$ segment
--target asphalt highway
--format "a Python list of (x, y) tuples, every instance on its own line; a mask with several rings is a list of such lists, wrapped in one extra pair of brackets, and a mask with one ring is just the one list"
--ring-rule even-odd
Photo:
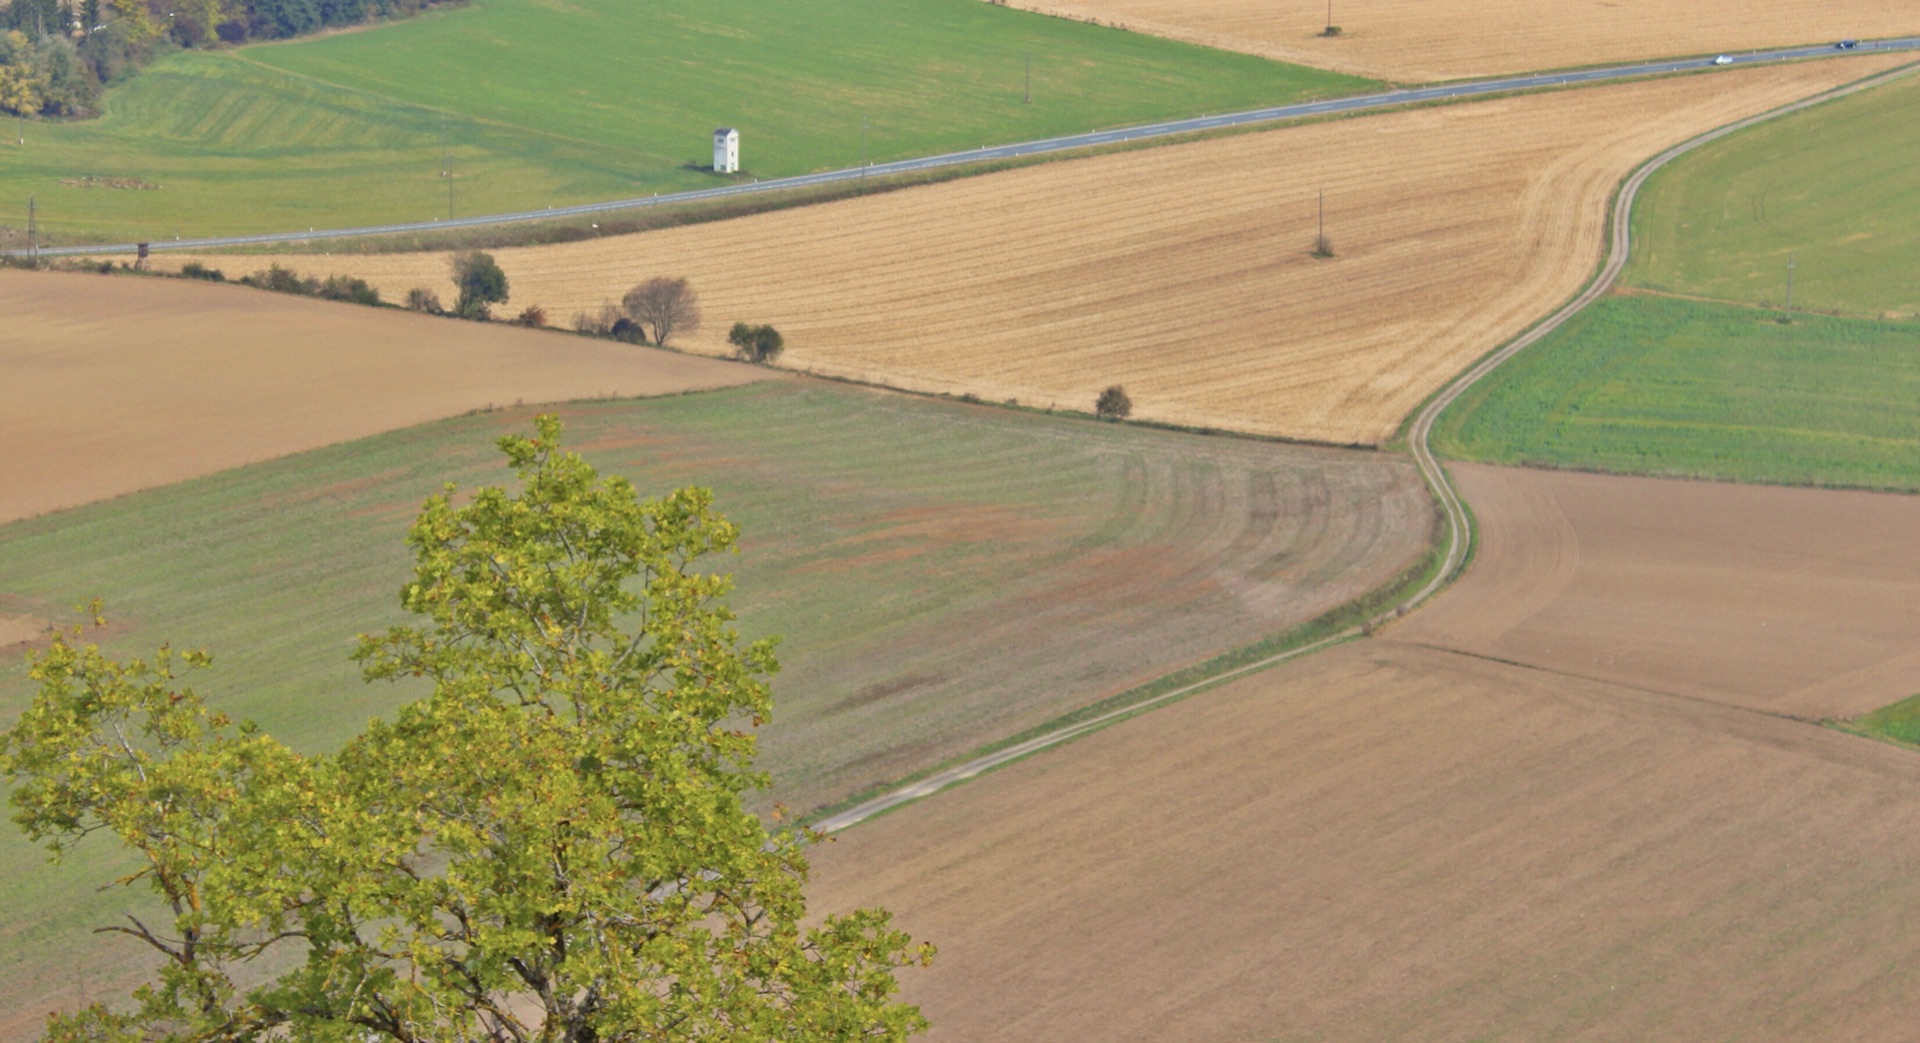
[[(1696, 57), (1446, 84), (1192, 118), (1053, 138), (783, 178), (732, 184), (707, 189), (538, 210), (422, 222), (225, 237), (154, 241), (149, 248), (156, 251), (313, 241), (453, 228), (467, 228), (606, 213), (856, 181), (863, 178), (932, 170), (955, 165), (1011, 159), (1221, 129), (1566, 85), (1582, 84), (1716, 67), (1713, 57)], [(1856, 50), (1841, 50), (1830, 44), (1732, 54), (1727, 68), (1804, 59), (1920, 50), (1920, 36), (1861, 42)], [(125, 243), (100, 246), (42, 248), (40, 256), (134, 252), (138, 244)]]

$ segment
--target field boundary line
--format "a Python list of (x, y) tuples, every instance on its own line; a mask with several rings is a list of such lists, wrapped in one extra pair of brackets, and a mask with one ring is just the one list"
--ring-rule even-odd
[(1474, 542), (1470, 511), (1428, 443), (1436, 419), (1460, 396), (1511, 358), (1549, 335), (1612, 290), (1624, 268), (1631, 250), (1631, 212), (1639, 190), (1657, 170), (1695, 149), (1746, 128), (1912, 74), (1920, 65), (1908, 65), (1719, 127), (1671, 147), (1639, 166), (1616, 191), (1610, 221), (1609, 252), (1596, 276), (1573, 299), (1511, 341), (1480, 359), (1427, 401), (1408, 430), (1408, 443), (1416, 464), (1442, 510), (1447, 527), (1447, 550), (1432, 578), (1408, 598), (1366, 622), (1294, 648), (970, 759), (816, 820), (810, 827), (824, 835), (842, 831), (866, 820), (933, 795), (1002, 766), (1196, 692), (1368, 634), (1374, 627), (1400, 617), (1432, 598), (1461, 572)]
[(1458, 398), (1508, 360), (1553, 333), (1615, 287), (1631, 254), (1631, 215), (1639, 191), (1656, 172), (1674, 160), (1702, 146), (1761, 123), (1825, 103), (1910, 75), (1920, 66), (1908, 65), (1716, 128), (1667, 149), (1634, 170), (1616, 194), (1610, 219), (1609, 252), (1597, 276), (1569, 302), (1504, 346), (1486, 356), (1432, 397), (1417, 415), (1408, 432), (1408, 444), (1416, 462), (1445, 511), (1450, 525), (1450, 546), (1444, 565), (1431, 582), (1401, 606), (1402, 612), (1411, 610), (1438, 592), (1462, 568), (1468, 547), (1466, 507), (1429, 443), (1437, 418)]
[[(149, 250), (178, 250), (314, 241), (487, 226), (597, 214), (829, 184), (982, 162), (1035, 156), (1240, 127), (1285, 123), (1306, 118), (1391, 109), (1433, 101), (1473, 99), (1555, 86), (1582, 86), (1670, 73), (1714, 71), (1714, 63), (1693, 57), (1645, 63), (1599, 67), (1582, 71), (1527, 74), (1429, 87), (1397, 88), (1371, 94), (1301, 101), (1232, 113), (1176, 119), (882, 163), (635, 198), (446, 220), (223, 237), (149, 241)], [(1920, 36), (1873, 42), (1855, 51), (1836, 52), (1828, 45), (1780, 48), (1742, 54), (1728, 68), (1904, 51), (1920, 51)], [(141, 243), (2, 250), (0, 256), (49, 257), (137, 252)]]

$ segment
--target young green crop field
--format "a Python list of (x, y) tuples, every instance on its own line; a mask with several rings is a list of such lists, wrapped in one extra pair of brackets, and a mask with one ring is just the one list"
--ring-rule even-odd
[[(204, 235), (434, 219), (448, 213), (445, 157), (451, 156), (454, 213), (472, 215), (712, 186), (710, 134), (719, 125), (741, 130), (743, 177), (775, 177), (1127, 124), (1360, 91), (1368, 81), (967, 0), (476, 0), (470, 5), (368, 30), (222, 52), (176, 54), (110, 91), (103, 119), (73, 124), (26, 124), (24, 148), (9, 133), (0, 149), (0, 225), (23, 227), (28, 194), (37, 195), (41, 219), (54, 238)], [(89, 177), (142, 183), (159, 188), (105, 187)]]
[(1735, 480), (1920, 491), (1920, 323), (1800, 315), (1781, 326), (1775, 312), (1736, 305), (1647, 296), (1612, 296), (1599, 302), (1477, 384), (1442, 416), (1435, 430), (1436, 447), (1444, 454), (1479, 461)]
[[(570, 443), (606, 472), (627, 474), (645, 494), (693, 483), (714, 488), (720, 509), (743, 527), (742, 554), (716, 564), (738, 577), (732, 603), (745, 636), (782, 635), (774, 720), (762, 733), (760, 764), (775, 777), (775, 796), (801, 812), (978, 748), (1217, 653), (1267, 639), (1385, 583), (1424, 558), (1436, 521), (1419, 475), (1400, 457), (1202, 436), (892, 395), (811, 382), (782, 381), (711, 393), (561, 406)], [(135, 655), (164, 641), (212, 650), (217, 665), (195, 683), (219, 706), (304, 749), (329, 749), (420, 690), (362, 683), (348, 655), (355, 634), (402, 620), (396, 597), (412, 563), (402, 538), (422, 499), (450, 480), (467, 488), (508, 478), (493, 439), (531, 428), (532, 409), (520, 409), (432, 424), (0, 527), (0, 612), (66, 619), (64, 607), (100, 595), (114, 621), (100, 642), (117, 655)], [(97, 987), (138, 950), (87, 934), (128, 900), (91, 891), (112, 865), (110, 844), (93, 844), (56, 870), (8, 824), (0, 825), (0, 1014), (78, 999), (73, 966), (91, 967)], [(0, 728), (11, 722), (33, 694), (22, 654), (0, 654)]]
[(1766, 123), (1702, 148), (1659, 171), (1639, 195), (1634, 216), (1635, 248), (1625, 277), (1627, 284), (1682, 294), (1773, 305), (1785, 302), (1788, 261), (1793, 261), (1793, 302), (1796, 307), (1864, 315), (1920, 312), (1920, 162), (1920, 136), (1912, 133), (1915, 109), (1920, 106), (1920, 74)]

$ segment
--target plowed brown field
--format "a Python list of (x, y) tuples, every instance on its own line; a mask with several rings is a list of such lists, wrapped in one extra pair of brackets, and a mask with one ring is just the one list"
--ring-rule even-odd
[(171, 281), (0, 271), (0, 316), (5, 316), (0, 358), (0, 523), (493, 405), (665, 393), (749, 382), (767, 376), (765, 370), (575, 338), (306, 300), (240, 288)]
[(1446, 79), (1832, 41), (1845, 37), (1882, 37), (1920, 32), (1920, 10), (1906, 0), (1554, 0), (1335, 0), (1331, 14), (1343, 35), (1326, 39), (1327, 7), (1311, 0), (1278, 4), (1263, 0), (1008, 0), (1015, 7), (1120, 26), (1205, 45), (1402, 82)]
[[(1484, 526), (1481, 554), (1463, 585), (1376, 640), (1349, 644), (1108, 730), (852, 830), (815, 856), (817, 900), (827, 907), (883, 902), (907, 929), (942, 946), (935, 968), (909, 976), (908, 992), (935, 1021), (934, 1040), (1905, 1039), (1911, 1032), (1910, 972), (1920, 951), (1920, 754), (1780, 716), (1778, 712), (1846, 712), (1916, 690), (1914, 605), (1920, 602), (1920, 498), (1461, 467), (1460, 478)], [(1455, 640), (1465, 653), (1413, 641)]]
[[(705, 300), (707, 324), (685, 347), (720, 354), (732, 321), (773, 322), (787, 335), (789, 365), (914, 388), (1088, 409), (1103, 386), (1124, 384), (1139, 417), (1352, 444), (1387, 439), (1408, 411), (1465, 365), (1573, 293), (1595, 267), (1611, 188), (1644, 157), (1695, 133), (1859, 77), (1891, 61), (1873, 59), (1748, 70), (1399, 113), (1054, 164), (791, 211), (606, 240), (496, 252), (512, 283), (514, 308), (540, 302), (558, 320), (603, 304), (648, 275), (688, 275)], [(450, 291), (444, 254), (279, 259), (316, 275), (349, 270), (396, 296), (417, 285)], [(1336, 259), (1313, 259), (1317, 191), (1323, 190)]]
[(1393, 637), (1566, 673), (1805, 717), (1852, 717), (1920, 692), (1920, 497), (1594, 475), (1453, 464), (1452, 471), (1481, 522), (1481, 550), (1469, 574), (1433, 606), (1392, 630)]
[(1903, 1040), (1912, 1034), (1911, 971), (1920, 955), (1920, 754), (1808, 725), (1384, 640), (1347, 645), (1095, 735), (850, 831), (816, 854), (813, 899), (822, 909), (883, 902), (906, 929), (941, 946), (934, 967), (902, 976), (935, 1025), (929, 1042), (967, 1040)]

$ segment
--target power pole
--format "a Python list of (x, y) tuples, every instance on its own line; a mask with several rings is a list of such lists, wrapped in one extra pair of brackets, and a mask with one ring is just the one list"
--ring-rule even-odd
[(1026, 56), (1025, 90), (1024, 99), (1024, 104), (1031, 104), (1031, 73), (1032, 57), (1029, 51)]
[(1331, 35), (1333, 26), (1333, 7), (1332, 0), (1328, 0), (1327, 6), (1326, 27), (1326, 35)]
[(861, 139), (862, 147), (861, 167), (862, 165), (861, 179), (865, 180), (866, 170), (869, 164), (868, 153), (868, 130), (869, 120), (867, 116), (863, 114), (862, 119), (862, 135)]
[(1324, 189), (1320, 189), (1318, 195), (1318, 228), (1316, 244), (1325, 243), (1324, 220)]
[(446, 177), (448, 192), (448, 220), (452, 222), (454, 215), (454, 173), (449, 155)]
[[(1793, 278), (1796, 265), (1794, 254), (1790, 253), (1787, 270), (1785, 311), (1790, 314), (1792, 310)], [(1787, 319), (1789, 315), (1783, 315), (1783, 320)]]
[(37, 216), (36, 197), (30, 194), (29, 200), (28, 231), (28, 247), (30, 261), (37, 267)]

